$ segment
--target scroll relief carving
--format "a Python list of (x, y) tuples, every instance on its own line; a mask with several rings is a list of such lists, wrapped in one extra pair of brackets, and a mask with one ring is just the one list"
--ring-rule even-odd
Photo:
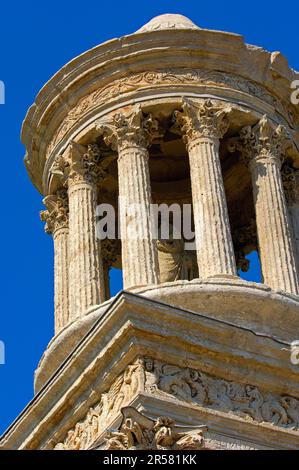
[(228, 87), (253, 95), (258, 98), (279, 109), (282, 114), (290, 115), (289, 111), (284, 108), (282, 103), (270, 94), (263, 87), (240, 76), (228, 73), (224, 73), (217, 71), (210, 71), (199, 69), (168, 69), (170, 70), (160, 71), (155, 70), (128, 75), (104, 86), (79, 100), (75, 107), (70, 111), (56, 132), (47, 149), (47, 157), (55, 146), (72, 127), (83, 114), (96, 107), (121, 94), (132, 92), (142, 88), (158, 85), (203, 84), (214, 85), (222, 87)]
[(138, 358), (133, 364), (129, 365), (125, 371), (118, 378), (107, 393), (102, 394), (100, 401), (90, 409), (84, 420), (76, 424), (74, 428), (69, 431), (64, 441), (56, 445), (55, 449), (77, 450), (89, 448), (99, 435), (122, 408), (126, 406), (135, 395), (143, 392), (175, 399), (237, 416), (247, 420), (274, 425), (299, 431), (299, 400), (293, 397), (284, 395), (280, 396), (264, 392), (254, 385), (237, 383), (217, 378), (195, 369), (178, 367), (150, 358)]

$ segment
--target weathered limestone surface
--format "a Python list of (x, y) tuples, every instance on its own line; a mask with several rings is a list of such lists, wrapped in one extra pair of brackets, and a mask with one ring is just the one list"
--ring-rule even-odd
[[(152, 357), (139, 358), (120, 375), (107, 393), (102, 395), (101, 401), (89, 410), (84, 420), (76, 424), (75, 428), (69, 430), (64, 441), (56, 444), (55, 450), (85, 450), (94, 445), (118, 412), (122, 410), (127, 410), (126, 406), (137, 392), (144, 392), (162, 397), (169, 397), (196, 405), (234, 414), (247, 420), (262, 423), (269, 423), (273, 425), (295, 430), (299, 430), (299, 416), (298, 412), (299, 400), (290, 396), (276, 396), (272, 394), (263, 393), (258, 387), (252, 385), (226, 381), (206, 374), (199, 370), (188, 368), (184, 368), (154, 360)], [(130, 449), (132, 445), (127, 445), (126, 432), (122, 435), (118, 433), (106, 433), (107, 449), (121, 450)], [(144, 442), (143, 429), (139, 429), (138, 445), (153, 449), (160, 448), (153, 435), (151, 442)], [(175, 443), (178, 450), (180, 448), (173, 436), (169, 443), (170, 449)], [(153, 428), (154, 423), (147, 422), (144, 427)], [(194, 448), (189, 439), (186, 448)], [(177, 436), (177, 440), (182, 437), (186, 438), (188, 434), (184, 436)]]
[[(299, 164), (299, 108), (290, 103), (291, 82), (299, 78), (281, 54), (246, 45), (240, 35), (202, 29), (181, 15), (160, 15), (132, 35), (106, 42), (70, 62), (45, 85), (24, 121), (22, 136), (27, 152), (25, 160), (30, 177), (45, 198), (46, 209), (41, 216), (54, 239), (55, 273), (55, 335), (44, 352), (35, 374), (35, 397), (0, 440), (0, 449), (127, 449), (299, 449), (299, 371), (293, 360), (299, 326), (298, 263), (299, 220), (297, 175)], [(179, 226), (180, 239), (161, 235), (161, 219), (156, 234), (150, 206), (152, 202), (189, 210), (189, 228)], [(103, 240), (97, 234), (97, 205), (107, 201), (116, 216), (116, 233), (120, 222), (121, 237)], [(249, 270), (248, 253), (258, 249), (264, 283), (247, 282), (237, 276), (237, 270)], [(122, 268), (126, 290), (110, 298), (109, 269)], [(170, 225), (177, 226), (186, 214), (171, 215)]]
[(183, 104), (184, 114), (177, 114), (177, 121), (181, 123), (189, 155), (196, 240), (199, 273), (201, 277), (225, 274), (236, 275), (236, 267), (225, 194), (219, 156), (219, 140), (228, 129), (228, 121), (226, 115), (230, 110), (216, 107), (208, 100), (199, 105), (188, 101)]
[(97, 161), (98, 155), (94, 153), (92, 148), (87, 150), (83, 147), (72, 144), (63, 158), (63, 164), (68, 174), (67, 180), (69, 203), (69, 273), (70, 319), (72, 320), (81, 315), (89, 308), (100, 303), (100, 299), (104, 300), (104, 293), (105, 289), (103, 283), (102, 265), (99, 259), (99, 249), (96, 237), (96, 191)]
[(293, 239), (295, 246), (296, 259), (297, 267), (297, 274), (299, 271), (299, 171), (287, 164), (284, 164), (282, 171), (283, 185), (287, 203), (292, 230)]
[(46, 388), (40, 391), (26, 411), (3, 438), (0, 445), (5, 448), (52, 449), (55, 445), (82, 448), (100, 446), (107, 436), (107, 431), (119, 429), (122, 409), (127, 406), (131, 406), (154, 420), (162, 416), (168, 416), (188, 432), (207, 425), (208, 433), (204, 435), (205, 443), (209, 438), (211, 448), (225, 442), (237, 447), (295, 449), (299, 446), (296, 412), (299, 398), (297, 367), (290, 363), (290, 345), (285, 341), (261, 334), (257, 335), (250, 329), (195, 314), (127, 293), (120, 296), (117, 303), (111, 306), (78, 346), (74, 354), (68, 357), (62, 369), (56, 373)]
[(245, 128), (241, 131), (241, 139), (245, 145), (244, 157), (248, 159), (251, 172), (256, 215), (258, 237), (262, 269), (264, 282), (275, 290), (282, 290), (293, 293), (298, 295), (298, 279), (292, 231), (283, 188), (281, 173), (281, 161), (287, 140), (286, 130), (279, 125), (275, 130), (267, 118), (263, 117), (253, 129)]
[(118, 166), (119, 206), (122, 248), (123, 270), (123, 278), (124, 288), (134, 287), (143, 285), (158, 284), (158, 259), (154, 236), (154, 228), (150, 213), (151, 195), (149, 168), (148, 162), (149, 158), (147, 148), (158, 129), (158, 123), (149, 116), (145, 120), (141, 110), (138, 106), (129, 116), (121, 115), (116, 115), (111, 123), (100, 123), (99, 128), (104, 135), (105, 141), (118, 151)]
[(46, 222), (45, 231), (53, 235), (54, 245), (54, 296), (55, 318), (55, 332), (56, 334), (69, 322), (69, 273), (68, 269), (69, 265), (68, 246), (69, 239), (68, 216), (68, 201), (66, 191), (58, 191), (57, 195), (47, 196), (44, 200), (47, 210), (41, 212), (41, 219)]

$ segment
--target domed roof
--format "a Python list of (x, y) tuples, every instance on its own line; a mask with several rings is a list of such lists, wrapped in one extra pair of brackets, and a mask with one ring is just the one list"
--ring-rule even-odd
[(200, 28), (196, 25), (188, 18), (182, 15), (178, 14), (164, 14), (155, 17), (148, 22), (143, 27), (136, 31), (138, 33), (161, 30), (176, 29), (192, 29), (199, 30)]

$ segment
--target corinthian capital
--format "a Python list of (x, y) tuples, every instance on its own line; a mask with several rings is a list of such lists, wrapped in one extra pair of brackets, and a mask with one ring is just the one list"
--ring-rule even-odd
[(216, 139), (221, 139), (228, 129), (229, 126), (228, 115), (232, 108), (226, 107), (226, 108), (215, 105), (208, 99), (200, 103), (198, 103), (184, 99), (182, 107), (184, 112), (175, 111), (174, 115), (175, 123), (181, 130), (185, 143), (189, 144), (197, 138), (206, 137)]
[[(51, 170), (52, 174), (58, 175), (63, 179), (65, 187), (66, 186), (73, 184), (85, 182), (94, 183), (100, 179), (106, 178), (106, 166), (102, 164), (101, 152), (100, 147), (96, 144), (88, 144), (87, 146), (83, 146), (72, 141), (63, 155), (59, 155), (55, 160)], [(110, 157), (109, 162), (110, 164), (111, 159)]]
[(299, 170), (294, 168), (289, 164), (285, 163), (282, 168), (282, 178), (284, 190), (288, 206), (289, 205), (295, 205), (299, 204)]
[(275, 127), (273, 123), (270, 122), (265, 114), (258, 123), (254, 127), (247, 126), (242, 129), (240, 133), (240, 149), (242, 153), (244, 161), (249, 164), (254, 161), (263, 163), (268, 162), (272, 162), (280, 166), (284, 158), (284, 152), (291, 142), (290, 136), (289, 136), (285, 127), (281, 125)]
[(46, 233), (53, 233), (57, 230), (61, 228), (68, 228), (68, 201), (67, 192), (64, 190), (58, 190), (56, 194), (47, 196), (44, 198), (43, 202), (47, 209), (40, 212), (40, 217), (42, 221), (46, 222), (45, 229)]
[(150, 115), (144, 116), (140, 106), (136, 106), (129, 114), (122, 114), (118, 113), (108, 120), (100, 121), (97, 127), (103, 137), (105, 143), (116, 151), (124, 149), (132, 146), (136, 146), (146, 148), (150, 145), (154, 138), (159, 137), (159, 125), (157, 120)]

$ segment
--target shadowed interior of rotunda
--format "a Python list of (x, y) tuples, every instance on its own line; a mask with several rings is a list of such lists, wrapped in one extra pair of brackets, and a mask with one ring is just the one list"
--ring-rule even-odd
[[(199, 276), (196, 264), (195, 238), (187, 239), (184, 232), (184, 206), (191, 206), (191, 221), (187, 235), (194, 233), (192, 198), (188, 153), (181, 132), (175, 124), (174, 114), (178, 106), (177, 104), (168, 105), (164, 104), (160, 108), (156, 106), (149, 106), (144, 109), (144, 114), (151, 113), (159, 123), (159, 136), (154, 140), (149, 149), (149, 165), (152, 195), (152, 204), (167, 205), (169, 212), (169, 240), (163, 240), (163, 249), (168, 251), (168, 260), (172, 259), (174, 268), (169, 267), (172, 262), (168, 263), (168, 273), (161, 272), (163, 268), (160, 262), (160, 282), (173, 281), (181, 279), (190, 280)], [(246, 280), (258, 282), (262, 281), (258, 248), (253, 193), (250, 172), (242, 158), (240, 151), (234, 146), (234, 141), (237, 137), (241, 128), (249, 123), (248, 121), (240, 122), (240, 116), (234, 117), (233, 112), (230, 116), (230, 127), (220, 144), (219, 153), (230, 222), (238, 275)], [(108, 203), (113, 205), (116, 215), (118, 211), (118, 177), (117, 154), (106, 146), (102, 137), (96, 137), (92, 134), (86, 136), (86, 144), (91, 142), (97, 145), (106, 161), (106, 175), (98, 191), (98, 204)], [(122, 288), (121, 240), (106, 239), (101, 241), (101, 249), (106, 279), (106, 299)], [(180, 234), (180, 239), (174, 240), (170, 229), (175, 223)], [(179, 221), (174, 217), (175, 205), (179, 205), (181, 217)], [(162, 241), (157, 239), (158, 251)], [(115, 232), (118, 233), (117, 216)], [(182, 268), (186, 262), (186, 269)], [(106, 215), (105, 211), (102, 216)]]

